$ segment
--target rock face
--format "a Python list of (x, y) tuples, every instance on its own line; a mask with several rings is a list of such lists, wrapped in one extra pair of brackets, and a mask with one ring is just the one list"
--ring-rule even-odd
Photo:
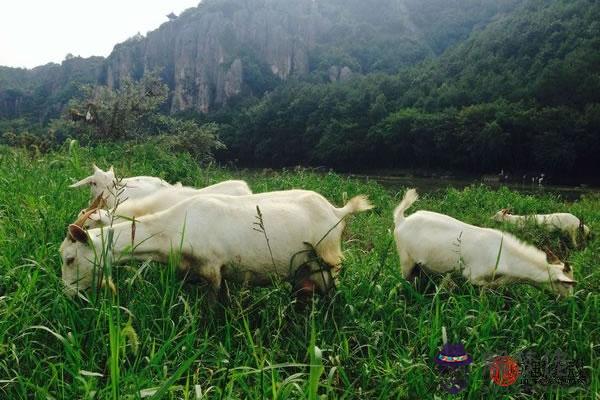
[(347, 80), (358, 74), (381, 73), (396, 73), (402, 68), (439, 54), (449, 46), (466, 37), (475, 25), (484, 24), (496, 14), (517, 4), (522, 0), (370, 0), (203, 0), (198, 6), (185, 11), (179, 16), (169, 15), (169, 21), (145, 36), (137, 35), (115, 46), (108, 58), (93, 57), (88, 59), (69, 57), (60, 65), (52, 64), (28, 70), (0, 67), (0, 118), (17, 118), (24, 115), (40, 121), (55, 117), (75, 93), (74, 87), (80, 83), (97, 83), (119, 88), (124, 79), (139, 79), (148, 71), (158, 72), (170, 89), (167, 107), (169, 112), (192, 111), (206, 113), (228, 105), (235, 105), (236, 100), (250, 96), (259, 97), (275, 88), (281, 81), (298, 78), (318, 82), (333, 82)]
[(163, 24), (160, 28), (149, 33), (146, 38), (136, 37), (116, 46), (106, 63), (105, 83), (111, 87), (118, 86), (122, 80), (129, 77), (137, 79), (147, 71), (160, 70), (162, 77), (171, 88), (170, 107), (171, 112), (193, 110), (204, 113), (227, 104), (231, 99), (244, 93), (257, 94), (263, 89), (253, 82), (249, 72), (255, 71), (260, 75), (272, 74), (283, 81), (291, 76), (306, 74), (309, 70), (309, 52), (315, 45), (317, 36), (326, 26), (325, 20), (320, 16), (313, 0), (296, 0), (290, 5), (277, 0), (261, 0), (231, 1), (217, 0), (203, 2), (196, 8), (187, 10), (178, 18)]
[(350, 67), (346, 66), (341, 67), (334, 65), (329, 68), (328, 73), (329, 80), (332, 82), (339, 81), (344, 81), (350, 79), (352, 76), (352, 71)]

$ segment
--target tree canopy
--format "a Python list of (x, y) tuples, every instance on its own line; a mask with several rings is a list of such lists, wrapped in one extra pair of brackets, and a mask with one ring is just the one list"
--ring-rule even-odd
[(484, 171), (507, 169), (518, 171), (534, 170), (562, 174), (597, 175), (600, 171), (600, 114), (600, 3), (588, 0), (556, 1), (525, 1), (516, 11), (502, 16), (437, 58), (403, 69), (398, 74), (367, 74), (344, 82), (328, 83), (295, 81), (282, 85), (260, 100), (242, 109), (216, 114), (217, 120), (230, 124), (225, 139), (234, 156), (249, 164), (288, 165), (309, 163), (340, 168), (399, 167), (434, 167)]

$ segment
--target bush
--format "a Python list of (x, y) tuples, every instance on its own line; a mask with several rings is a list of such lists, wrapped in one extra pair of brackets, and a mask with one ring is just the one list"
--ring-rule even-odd
[[(96, 145), (103, 142), (128, 141), (133, 145), (141, 140), (152, 143), (175, 153), (189, 153), (192, 158), (200, 163), (212, 160), (212, 152), (225, 146), (218, 140), (219, 126), (213, 123), (201, 126), (193, 120), (184, 120), (160, 114), (159, 110), (167, 95), (167, 87), (156, 74), (148, 74), (138, 82), (125, 80), (117, 90), (102, 86), (84, 88), (85, 97), (71, 102), (68, 110), (61, 119), (50, 121), (48, 141), (62, 143), (67, 139), (74, 138), (87, 145)], [(22, 142), (26, 144), (33, 139), (28, 137), (20, 138), (9, 136), (6, 140), (8, 144), (18, 146)]]
[(153, 127), (151, 121), (158, 113), (160, 105), (166, 100), (168, 88), (155, 73), (145, 75), (138, 83), (131, 80), (124, 80), (119, 89), (112, 89), (106, 86), (89, 86), (84, 89), (84, 98), (70, 102), (67, 113), (62, 118), (64, 125), (69, 126), (80, 132), (85, 132), (95, 140), (108, 140), (131, 139), (151, 134)]
[(191, 120), (182, 120), (162, 115), (157, 117), (157, 126), (160, 126), (165, 133), (159, 134), (155, 140), (158, 145), (169, 151), (179, 153), (187, 153), (197, 162), (202, 163), (213, 160), (213, 150), (225, 148), (225, 146), (219, 141), (218, 136), (220, 128), (216, 123), (210, 123), (200, 126), (195, 122)]
[(19, 133), (7, 132), (2, 135), (2, 143), (14, 147), (22, 148), (35, 153), (46, 153), (51, 150), (57, 148), (58, 144), (54, 136), (50, 134), (43, 136), (26, 131)]

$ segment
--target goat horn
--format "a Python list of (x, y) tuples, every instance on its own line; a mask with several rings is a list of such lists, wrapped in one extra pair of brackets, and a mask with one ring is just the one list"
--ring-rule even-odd
[(72, 224), (79, 226), (79, 227), (83, 227), (83, 225), (87, 220), (90, 216), (92, 214), (98, 210), (99, 209), (95, 208), (93, 209), (89, 209), (85, 211), (85, 213), (78, 217), (76, 221)]
[(74, 188), (82, 186), (88, 184), (93, 180), (93, 176), (89, 176), (77, 182), (72, 184), (68, 187), (73, 188)]
[(99, 194), (91, 204), (86, 210), (86, 212), (90, 210), (95, 210), (99, 208), (103, 208), (106, 204), (105, 199), (104, 199), (102, 194)]

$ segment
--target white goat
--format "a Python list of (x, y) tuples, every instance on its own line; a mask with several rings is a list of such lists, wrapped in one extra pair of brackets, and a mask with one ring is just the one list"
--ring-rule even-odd
[(522, 227), (530, 223), (538, 225), (549, 231), (560, 231), (568, 234), (574, 246), (577, 247), (577, 240), (578, 232), (582, 232), (583, 238), (587, 238), (590, 233), (589, 227), (583, 224), (581, 220), (574, 215), (569, 213), (537, 214), (524, 216), (511, 214), (508, 209), (502, 209), (495, 214), (491, 219), (501, 222), (505, 221), (516, 225)]
[(446, 215), (427, 211), (418, 211), (408, 217), (404, 218), (404, 213), (419, 197), (414, 189), (409, 189), (394, 213), (395, 229), (394, 233), (403, 275), (406, 279), (410, 278), (417, 263), (427, 270), (437, 273), (445, 273), (454, 270), (461, 271), (463, 276), (474, 284), (494, 286), (514, 282), (524, 282), (541, 286), (549, 283), (552, 290), (562, 295), (570, 294), (575, 283), (572, 270), (568, 264), (551, 264), (547, 261), (545, 253), (520, 241), (516, 237), (498, 230), (482, 228), (467, 224)]
[(71, 185), (71, 188), (79, 187), (88, 184), (90, 185), (92, 196), (94, 199), (101, 195), (104, 197), (107, 206), (111, 208), (115, 207), (117, 201), (122, 202), (128, 199), (135, 199), (147, 196), (161, 189), (171, 187), (169, 183), (157, 177), (145, 176), (130, 177), (119, 180), (115, 177), (114, 168), (111, 166), (108, 171), (104, 171), (93, 164), (94, 173), (91, 175)]
[[(110, 225), (112, 220), (111, 216), (115, 216), (113, 222), (118, 222), (119, 217), (130, 219), (152, 214), (166, 209), (182, 201), (198, 195), (215, 194), (220, 194), (236, 196), (247, 195), (253, 194), (246, 182), (241, 180), (228, 180), (200, 189), (196, 189), (179, 185), (161, 189), (151, 195), (138, 199), (129, 199), (110, 211), (99, 208), (94, 211), (88, 218), (83, 227), (86, 229), (91, 229)], [(86, 213), (90, 208), (80, 212), (80, 216)], [(97, 208), (99, 204), (95, 204), (92, 208)]]
[[(341, 238), (346, 216), (373, 208), (365, 196), (355, 196), (343, 208), (336, 208), (317, 192), (303, 191), (299, 193), (274, 192), (248, 196), (202, 195), (185, 200), (166, 210), (142, 217), (138, 220), (119, 223), (113, 226), (114, 236), (113, 251), (116, 263), (121, 263), (133, 258), (166, 262), (173, 250), (181, 252), (180, 268), (186, 272), (204, 279), (217, 291), (223, 279), (262, 285), (270, 283), (272, 278), (295, 280), (299, 275), (302, 280), (300, 287), (324, 292), (330, 287), (342, 261)], [(91, 287), (100, 267), (95, 268), (96, 255), (102, 254), (102, 228), (85, 231), (80, 227), (88, 215), (83, 215), (76, 223), (69, 226), (68, 233), (60, 248), (63, 263), (62, 274), (66, 292), (72, 294)], [(332, 277), (320, 268), (314, 269), (315, 263), (307, 264), (313, 258), (312, 249), (307, 243), (313, 246), (317, 256), (331, 267)]]

